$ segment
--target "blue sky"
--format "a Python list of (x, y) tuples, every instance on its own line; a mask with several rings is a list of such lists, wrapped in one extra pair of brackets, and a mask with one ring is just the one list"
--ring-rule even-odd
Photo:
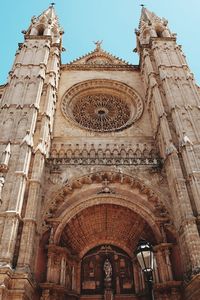
[[(55, 0), (57, 6), (55, 6), (61, 25), (64, 29), (65, 33), (63, 40), (63, 45), (67, 50), (62, 57), (62, 62), (66, 63), (93, 50), (94, 46), (93, 41), (99, 40), (103, 40), (103, 48), (107, 51), (131, 63), (138, 64), (138, 55), (132, 52), (136, 45), (134, 30), (138, 25), (141, 10), (140, 3), (144, 4), (150, 10), (154, 11), (157, 15), (168, 19), (170, 29), (178, 34), (178, 44), (182, 45), (190, 67), (195, 76), (196, 80), (200, 85), (200, 52), (199, 48), (200, 42), (200, 0), (140, 0), (59, 0)], [(7, 75), (12, 66), (14, 56), (18, 43), (23, 42), (23, 36), (20, 31), (28, 28), (32, 15), (38, 15), (49, 6), (50, 1), (44, 0), (7, 0), (2, 2), (1, 7), (2, 14), (0, 20), (1, 43), (0, 52), (0, 83), (2, 84), (6, 82)]]

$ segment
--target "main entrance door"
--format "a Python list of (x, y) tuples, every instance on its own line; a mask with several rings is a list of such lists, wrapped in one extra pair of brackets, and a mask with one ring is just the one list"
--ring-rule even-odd
[[(104, 295), (105, 291), (109, 290), (120, 299), (120, 295), (134, 295), (134, 289), (133, 272), (132, 263), (130, 257), (121, 249), (117, 247), (110, 245), (103, 245), (94, 248), (91, 250), (83, 257), (81, 265), (81, 294), (84, 295), (82, 298), (88, 298), (97, 299)], [(89, 297), (83, 297), (87, 295)], [(121, 297), (124, 299), (127, 297)]]

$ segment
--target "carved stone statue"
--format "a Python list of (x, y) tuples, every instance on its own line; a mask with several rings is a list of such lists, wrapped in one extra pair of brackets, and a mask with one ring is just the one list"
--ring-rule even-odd
[(101, 44), (102, 46), (103, 41), (98, 41), (100, 40), (94, 42), (94, 43), (96, 46), (96, 50), (100, 50), (101, 48)]
[(105, 280), (110, 279), (111, 279), (112, 273), (112, 267), (110, 262), (107, 258), (104, 263), (104, 268), (105, 276)]

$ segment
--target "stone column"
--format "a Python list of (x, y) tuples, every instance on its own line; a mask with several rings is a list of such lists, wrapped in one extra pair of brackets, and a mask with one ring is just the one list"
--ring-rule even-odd
[(155, 254), (158, 267), (158, 269), (160, 280), (163, 283), (168, 281), (173, 280), (171, 265), (170, 259), (169, 257), (170, 249), (172, 245), (167, 243), (162, 243), (164, 244), (157, 245), (155, 248)]
[(164, 250), (165, 254), (166, 262), (168, 274), (168, 280), (172, 281), (173, 279), (172, 267), (170, 259), (170, 250), (172, 249), (167, 248)]
[(155, 283), (159, 283), (160, 282), (158, 268), (156, 257), (154, 257), (154, 269), (153, 273), (154, 281)]
[(72, 270), (72, 291), (75, 291), (76, 289), (76, 272), (74, 264), (73, 263)]
[(158, 249), (155, 254), (156, 259), (158, 267), (159, 276), (160, 280), (161, 283), (162, 281), (162, 283), (166, 281), (165, 271), (164, 268), (165, 268), (163, 259), (162, 255), (162, 251)]
[(135, 260), (133, 263), (133, 267), (134, 281), (134, 285), (136, 294), (139, 293), (140, 289), (139, 277), (137, 263)]
[(24, 138), (20, 147), (20, 153), (18, 158), (18, 162), (15, 174), (15, 182), (13, 182), (13, 189), (10, 198), (9, 204), (6, 212), (5, 213), (5, 220), (4, 229), (2, 234), (1, 245), (1, 251), (0, 255), (1, 265), (6, 265), (4, 264), (12, 265), (13, 256), (15, 247), (19, 222), (21, 218), (21, 213), (26, 185), (28, 172), (31, 158), (32, 147), (33, 145), (32, 138), (32, 134), (28, 131)]
[(80, 294), (81, 290), (82, 286), (81, 288), (81, 260), (77, 265), (77, 293)]
[(47, 280), (46, 278), (47, 282), (53, 282), (52, 269), (52, 258), (53, 260), (52, 255), (52, 253), (48, 253), (48, 257), (47, 268)]
[(24, 221), (24, 225), (23, 229), (19, 255), (17, 267), (21, 267), (28, 266), (30, 269), (33, 262), (33, 246), (31, 248), (29, 242), (32, 245), (34, 245), (35, 234), (37, 226), (37, 222), (38, 210), (40, 206), (41, 195), (40, 191), (43, 171), (44, 171), (44, 154), (40, 152), (43, 149), (39, 149), (35, 154), (32, 175), (30, 182), (29, 190), (28, 199)]
[(60, 278), (60, 284), (64, 286), (65, 286), (66, 278), (66, 259), (63, 255), (61, 259), (61, 263)]

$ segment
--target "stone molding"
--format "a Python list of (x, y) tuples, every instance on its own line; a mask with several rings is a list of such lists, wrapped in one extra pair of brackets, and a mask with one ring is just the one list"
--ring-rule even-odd
[(140, 69), (139, 65), (113, 65), (100, 65), (81, 64), (64, 64), (61, 66), (61, 70), (65, 70), (63, 71), (70, 70), (77, 70), (81, 71), (90, 70), (109, 71), (107, 70), (116, 71), (123, 71), (121, 70), (130, 71), (136, 71), (140, 70)]
[(159, 156), (155, 147), (151, 144), (142, 143), (138, 144), (131, 144), (133, 143), (125, 144), (88, 144), (56, 144), (58, 143), (52, 145), (52, 148), (50, 154), (50, 158), (47, 159), (47, 163), (51, 168), (52, 171), (55, 166), (55, 169), (62, 165), (115, 165), (143, 165), (147, 166), (160, 167), (162, 164), (162, 160)]
[(48, 165), (52, 166), (51, 167), (51, 171), (58, 170), (60, 165), (83, 165), (81, 166), (88, 165), (100, 165), (115, 166), (119, 165), (126, 166), (140, 166), (144, 165), (145, 166), (156, 167), (160, 167), (163, 161), (159, 158), (143, 158), (145, 157), (140, 158), (128, 157), (130, 158), (125, 158), (118, 156), (120, 157), (114, 158), (105, 158), (107, 157), (101, 158), (86, 158), (82, 157), (76, 158), (51, 158), (47, 159)]
[[(78, 204), (76, 202), (81, 192), (81, 199), (84, 203), (77, 206), (83, 205), (85, 207), (92, 201), (93, 205), (100, 203), (102, 199), (107, 198), (110, 203), (115, 203), (126, 207), (131, 206), (130, 209), (135, 209), (135, 201), (131, 202), (134, 194), (136, 198), (141, 197), (141, 203), (137, 202), (138, 208), (137, 213), (141, 213), (146, 220), (150, 217), (156, 228), (159, 228), (160, 223), (172, 224), (169, 218), (169, 214), (166, 209), (160, 198), (153, 190), (138, 179), (128, 175), (117, 172), (99, 172), (95, 173), (89, 174), (77, 179), (72, 180), (65, 185), (56, 196), (46, 203), (42, 213), (43, 226), (40, 231), (44, 232), (48, 229), (51, 222), (57, 224), (59, 214), (65, 212), (66, 210), (65, 206), (67, 205), (67, 214), (71, 214), (73, 209), (71, 206)], [(89, 185), (92, 187), (88, 191), (85, 197), (83, 193), (85, 189), (84, 185)], [(94, 195), (96, 197), (96, 201), (94, 204)], [(104, 184), (105, 180), (108, 184)], [(83, 192), (80, 191), (83, 187)], [(88, 192), (91, 191), (91, 196)], [(121, 187), (118, 186), (119, 182)]]

